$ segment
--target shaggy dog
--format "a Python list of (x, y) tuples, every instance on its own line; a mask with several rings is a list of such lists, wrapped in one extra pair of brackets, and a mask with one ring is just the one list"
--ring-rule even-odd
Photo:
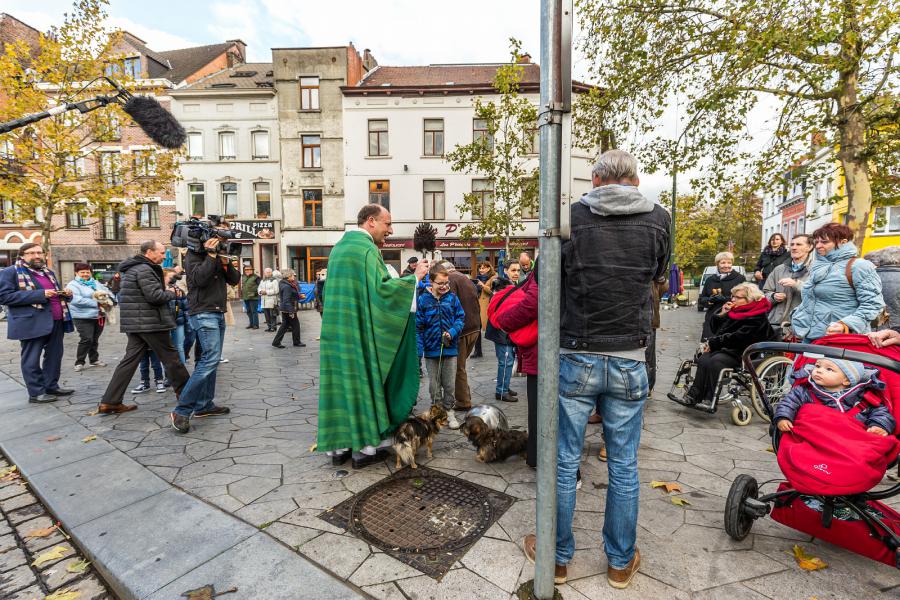
[(485, 463), (503, 461), (515, 454), (524, 454), (527, 442), (527, 433), (520, 431), (505, 431), (490, 429), (479, 417), (468, 417), (460, 430), (477, 449), (476, 460)]
[(96, 291), (91, 295), (98, 303), (100, 309), (102, 309), (106, 315), (107, 322), (111, 325), (116, 323), (113, 309), (115, 305), (114, 301), (108, 293), (103, 291)]
[(410, 465), (411, 469), (417, 469), (415, 458), (418, 449), (424, 445), (427, 450), (427, 458), (432, 458), (432, 446), (434, 439), (441, 428), (448, 424), (448, 413), (440, 406), (436, 404), (431, 406), (430, 411), (409, 418), (400, 425), (393, 436), (393, 448), (396, 454), (396, 468), (401, 468), (401, 463)]

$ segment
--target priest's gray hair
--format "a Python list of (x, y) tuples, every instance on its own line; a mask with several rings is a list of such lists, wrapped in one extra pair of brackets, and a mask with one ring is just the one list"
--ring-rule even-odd
[(628, 179), (637, 179), (638, 164), (636, 159), (629, 153), (623, 150), (614, 149), (606, 151), (602, 154), (592, 170), (592, 175), (598, 178), (602, 181), (620, 181)]

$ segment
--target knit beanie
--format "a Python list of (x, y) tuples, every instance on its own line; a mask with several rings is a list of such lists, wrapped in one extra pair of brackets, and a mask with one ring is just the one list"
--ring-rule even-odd
[(836, 365), (844, 374), (852, 387), (856, 385), (862, 380), (865, 375), (865, 368), (862, 363), (848, 360), (828, 359)]

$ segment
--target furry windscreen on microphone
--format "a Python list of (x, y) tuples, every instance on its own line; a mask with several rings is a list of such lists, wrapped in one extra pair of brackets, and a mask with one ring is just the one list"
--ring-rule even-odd
[(171, 113), (164, 108), (153, 98), (145, 96), (133, 96), (126, 101), (124, 109), (151, 139), (165, 148), (176, 149), (182, 146), (186, 139), (186, 134), (184, 129)]
[(414, 249), (418, 252), (422, 252), (424, 257), (425, 252), (434, 252), (436, 248), (436, 238), (437, 230), (429, 223), (421, 223), (415, 229), (413, 237), (413, 243)]

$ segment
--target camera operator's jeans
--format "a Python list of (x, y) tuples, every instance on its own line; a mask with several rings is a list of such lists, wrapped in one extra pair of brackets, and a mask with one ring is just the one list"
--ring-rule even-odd
[(560, 354), (559, 383), (559, 434), (558, 443), (556, 564), (566, 565), (572, 560), (575, 550), (572, 523), (576, 500), (576, 475), (582, 457), (587, 420), (596, 404), (602, 417), (603, 435), (607, 450), (609, 480), (604, 518), (603, 539), (609, 565), (618, 569), (626, 567), (634, 556), (638, 513), (639, 487), (637, 456), (642, 424), (642, 412), (649, 389), (645, 362), (589, 353)]
[(200, 359), (197, 363), (193, 372), (181, 392), (179, 400), (174, 412), (182, 416), (189, 417), (195, 412), (209, 409), (214, 406), (216, 375), (219, 364), (225, 333), (225, 313), (211, 312), (195, 314), (188, 317), (190, 324), (201, 344), (202, 352)]

